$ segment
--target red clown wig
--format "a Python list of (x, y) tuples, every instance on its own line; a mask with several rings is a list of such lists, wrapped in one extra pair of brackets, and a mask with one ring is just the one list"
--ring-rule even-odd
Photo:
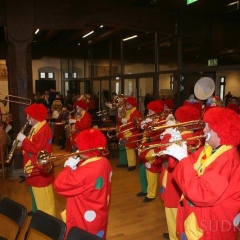
[(192, 102), (187, 100), (185, 102), (184, 100), (183, 106), (192, 106), (196, 108), (200, 113), (201, 115), (202, 113), (202, 103), (200, 101), (196, 101)]
[(138, 106), (137, 105), (137, 102), (135, 98), (133, 97), (129, 97), (125, 100), (126, 102), (127, 103), (128, 103), (134, 107)]
[(76, 109), (76, 106), (78, 106), (86, 111), (88, 108), (88, 107), (87, 103), (83, 100), (79, 100), (75, 102), (74, 106)]
[(46, 119), (48, 112), (46, 107), (42, 104), (38, 103), (39, 104), (34, 103), (34, 104), (29, 105), (31, 106), (26, 107), (25, 112), (28, 115), (38, 121), (42, 121), (46, 120)]
[(173, 106), (174, 104), (173, 100), (169, 98), (169, 99), (164, 100), (164, 104), (168, 107), (167, 108), (171, 110), (172, 108), (173, 110)]
[(175, 117), (178, 122), (185, 122), (190, 121), (199, 120), (201, 116), (199, 111), (196, 107), (190, 106), (182, 106), (178, 108), (175, 112)]
[(162, 100), (154, 100), (147, 104), (147, 109), (150, 110), (154, 111), (157, 115), (158, 114), (164, 111), (164, 104)]
[(102, 132), (97, 129), (91, 128), (93, 129), (87, 129), (81, 132), (77, 135), (75, 140), (78, 148), (78, 150), (83, 151), (96, 148), (106, 147), (106, 142), (107, 144), (106, 138)]
[(239, 114), (239, 107), (235, 104), (231, 103), (229, 104), (225, 107), (234, 111), (238, 114)]
[(204, 116), (203, 118), (204, 122), (208, 123), (210, 128), (215, 132), (216, 132), (218, 136), (220, 139), (220, 143), (221, 145), (225, 145), (238, 146), (240, 142), (240, 134), (239, 136), (240, 128), (240, 118), (238, 114), (231, 110), (226, 108), (216, 107), (214, 107), (205, 112)]

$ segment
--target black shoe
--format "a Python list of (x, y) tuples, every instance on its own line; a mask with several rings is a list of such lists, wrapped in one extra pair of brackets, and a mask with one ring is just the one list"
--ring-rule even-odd
[(128, 164), (119, 164), (115, 166), (118, 168), (127, 168), (128, 166)]
[(31, 211), (27, 213), (28, 216), (32, 216), (33, 214), (33, 212)]
[(169, 233), (163, 233), (163, 235), (161, 235), (165, 238), (164, 239), (170, 240), (169, 235)]
[(151, 198), (145, 197), (143, 201), (144, 202), (150, 202), (155, 199), (153, 198)]
[(136, 169), (136, 166), (130, 166), (132, 167), (128, 167), (128, 171), (132, 171)]
[(146, 193), (140, 192), (135, 195), (138, 197), (146, 196), (148, 194)]

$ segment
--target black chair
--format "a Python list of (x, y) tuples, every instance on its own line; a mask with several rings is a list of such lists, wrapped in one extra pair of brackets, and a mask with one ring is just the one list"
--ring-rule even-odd
[(73, 227), (69, 230), (66, 240), (81, 240), (79, 239), (84, 240), (104, 240), (104, 239), (100, 237), (86, 231), (78, 227)]
[(44, 212), (40, 210), (37, 210), (37, 211), (33, 213), (32, 218), (30, 222), (27, 230), (25, 234), (24, 240), (26, 240), (27, 239), (31, 229), (33, 229), (37, 231), (46, 236), (55, 240), (63, 240), (66, 230), (66, 225), (63, 221)]
[[(21, 228), (27, 215), (27, 210), (25, 206), (7, 197), (4, 197), (0, 202), (0, 214), (1, 214), (7, 218), (12, 220), (12, 221), (18, 225), (18, 230), (15, 236), (15, 240), (17, 239), (20, 233)], [(5, 239), (2, 237), (0, 237), (0, 239)]]

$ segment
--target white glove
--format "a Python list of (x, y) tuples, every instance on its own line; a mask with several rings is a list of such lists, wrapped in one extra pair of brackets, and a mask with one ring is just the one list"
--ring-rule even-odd
[(172, 125), (176, 123), (174, 116), (171, 114), (169, 114), (166, 119), (167, 120), (165, 124), (166, 125)]
[(171, 138), (170, 138), (169, 142), (174, 142), (175, 141), (182, 140), (182, 138), (181, 134), (178, 130), (174, 129), (173, 129), (171, 134)]
[(22, 142), (20, 140), (17, 145), (17, 147), (21, 148), (20, 147), (22, 146)]
[(69, 119), (69, 124), (73, 124), (76, 123), (76, 119)]
[(121, 120), (122, 124), (126, 124), (127, 123), (127, 119), (126, 118), (122, 118)]
[(163, 138), (166, 134), (170, 134), (171, 136), (174, 135), (175, 132), (173, 128), (169, 128), (165, 129), (165, 131), (161, 133), (160, 138), (160, 139), (164, 139)]
[(149, 118), (145, 119), (145, 120), (141, 122), (141, 129), (144, 129), (145, 125), (150, 122), (152, 122), (152, 119), (150, 118)]
[(186, 142), (183, 142), (181, 147), (180, 145), (174, 143), (168, 147), (162, 152), (165, 154), (172, 156), (178, 160), (179, 161), (180, 161), (184, 158), (188, 156), (187, 149), (187, 147)]
[(17, 139), (17, 140), (22, 142), (26, 137), (23, 133), (19, 132), (16, 139)]
[(236, 228), (239, 224), (240, 222), (240, 213), (238, 213), (235, 217), (233, 221), (233, 224)]
[(73, 158), (75, 157), (70, 157), (65, 161), (64, 166), (64, 167), (68, 166), (73, 170), (75, 170), (77, 168), (77, 164), (80, 162), (80, 158), (79, 157)]

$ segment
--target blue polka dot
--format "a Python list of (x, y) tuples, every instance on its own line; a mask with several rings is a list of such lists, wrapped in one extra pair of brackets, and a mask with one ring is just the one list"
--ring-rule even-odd
[(181, 233), (181, 240), (187, 240), (187, 238), (185, 234), (186, 233)]
[(31, 158), (32, 157), (32, 153), (28, 153), (28, 157)]
[(162, 186), (161, 185), (160, 192), (163, 193), (165, 192), (165, 188)]
[(102, 230), (100, 231), (96, 234), (99, 238), (100, 236), (102, 239), (104, 235), (104, 231)]

